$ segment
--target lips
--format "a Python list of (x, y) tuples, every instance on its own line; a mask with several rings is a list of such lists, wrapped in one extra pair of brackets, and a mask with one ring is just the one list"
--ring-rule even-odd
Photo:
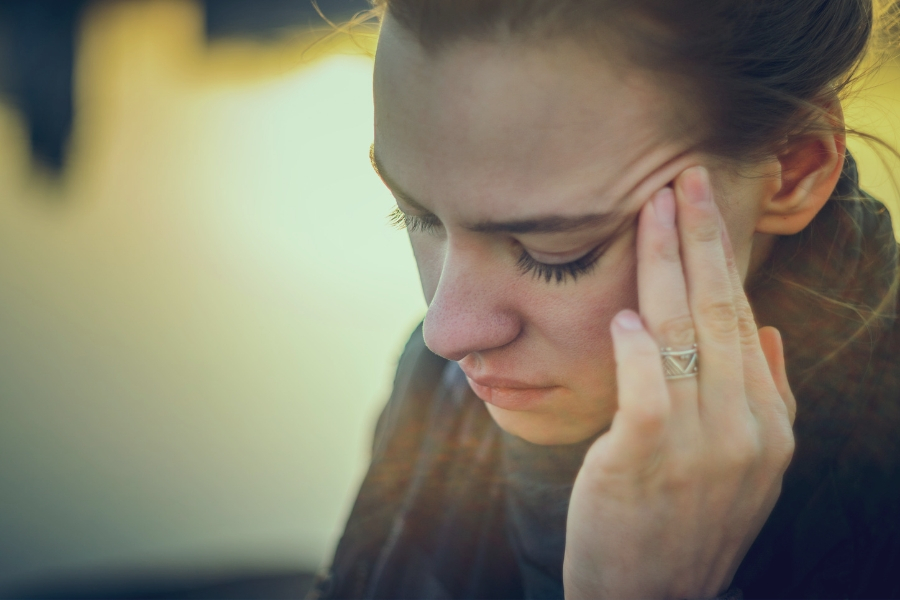
[(466, 374), (470, 386), (477, 396), (485, 402), (507, 410), (520, 411), (533, 409), (545, 402), (557, 390), (559, 386), (539, 386), (512, 379), (490, 376), (481, 376), (476, 379)]

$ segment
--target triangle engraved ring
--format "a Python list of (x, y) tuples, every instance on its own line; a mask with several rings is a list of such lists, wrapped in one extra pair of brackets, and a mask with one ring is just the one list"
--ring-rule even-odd
[(698, 349), (697, 344), (693, 344), (690, 349), (677, 351), (669, 347), (661, 348), (661, 354), (665, 375), (665, 379), (669, 380), (674, 379), (679, 379), (697, 376), (699, 364), (698, 357)]

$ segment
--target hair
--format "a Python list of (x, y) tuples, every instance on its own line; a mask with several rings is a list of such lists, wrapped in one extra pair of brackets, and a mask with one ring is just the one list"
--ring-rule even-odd
[(895, 19), (895, 2), (870, 0), (371, 0), (376, 15), (388, 13), (430, 53), (436, 53), (460, 40), (533, 39), (574, 38), (624, 50), (624, 57), (675, 84), (676, 97), (693, 111), (680, 111), (679, 131), (696, 132), (698, 149), (738, 163), (775, 154), (799, 137), (830, 131), (843, 134), (851, 133), (833, 113), (835, 103), (854, 82), (873, 35), (873, 23), (885, 14), (884, 22)]
[[(373, 9), (359, 14), (339, 29), (352, 34), (354, 27), (389, 14), (428, 52), (435, 55), (461, 41), (484, 42), (518, 40), (526, 43), (570, 39), (597, 49), (605, 59), (622, 59), (659, 77), (669, 88), (678, 108), (673, 116), (674, 136), (691, 132), (696, 149), (725, 160), (738, 168), (786, 150), (797, 140), (820, 134), (856, 135), (900, 158), (899, 152), (876, 136), (846, 127), (838, 108), (869, 70), (860, 68), (871, 60), (872, 72), (893, 55), (891, 41), (900, 29), (899, 0), (370, 0)], [(893, 312), (898, 283), (896, 272), (885, 295), (862, 307), (808, 290), (827, 310), (854, 313), (859, 327), (840, 345), (840, 349), (866, 333)], [(817, 363), (825, 364), (838, 349)], [(800, 285), (788, 280), (782, 285)]]

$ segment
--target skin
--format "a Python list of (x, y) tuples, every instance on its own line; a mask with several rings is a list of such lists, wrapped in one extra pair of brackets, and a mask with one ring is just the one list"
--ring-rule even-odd
[[(710, 159), (692, 151), (692, 140), (669, 140), (663, 123), (668, 107), (661, 92), (648, 82), (632, 76), (623, 86), (623, 74), (564, 41), (553, 47), (530, 48), (519, 44), (463, 44), (435, 57), (428, 56), (388, 18), (384, 24), (375, 68), (375, 147), (380, 169), (395, 192), (400, 209), (413, 216), (437, 215), (442, 225), (439, 232), (410, 234), (428, 307), (424, 328), (426, 345), (437, 354), (458, 362), (470, 378), (504, 377), (530, 387), (553, 388), (544, 400), (524, 411), (486, 405), (500, 427), (538, 444), (574, 443), (608, 427), (616, 408), (615, 368), (609, 322), (623, 308), (637, 309), (635, 234), (637, 214), (650, 195), (690, 166), (710, 163)], [(731, 200), (725, 213), (743, 274), (748, 270), (759, 210), (755, 200), (772, 183), (764, 179), (736, 181), (717, 169), (717, 183)], [(565, 233), (513, 235), (470, 232), (463, 225), (483, 221), (521, 220), (552, 215), (575, 216), (602, 212), (614, 212), (613, 223)], [(577, 258), (612, 235), (611, 243), (591, 273), (563, 284), (547, 283), (515, 268), (523, 248), (539, 261), (564, 262)]]
[[(724, 162), (696, 151), (694, 140), (672, 138), (666, 125), (676, 109), (665, 90), (640, 71), (619, 67), (563, 39), (536, 46), (512, 40), (485, 42), (463, 41), (430, 55), (387, 14), (379, 42), (374, 81), (376, 166), (412, 224), (410, 236), (428, 306), (423, 335), (432, 352), (458, 362), (499, 427), (536, 444), (570, 444), (607, 431), (593, 444), (576, 481), (569, 512), (564, 581), (567, 597), (709, 597), (724, 589), (774, 505), (793, 447), (793, 397), (788, 388), (779, 334), (769, 327), (758, 331), (741, 285), (771, 250), (772, 236), (796, 233), (812, 219), (833, 190), (842, 164), (843, 140), (836, 136), (820, 136), (742, 170), (755, 176), (740, 177)], [(569, 263), (603, 247), (591, 271), (557, 282), (521, 272), (522, 253), (541, 263)], [(700, 377), (665, 381), (658, 347), (684, 348), (697, 341), (701, 358)], [(557, 221), (602, 213), (609, 216), (566, 231), (526, 231), (525, 224), (552, 218)]]

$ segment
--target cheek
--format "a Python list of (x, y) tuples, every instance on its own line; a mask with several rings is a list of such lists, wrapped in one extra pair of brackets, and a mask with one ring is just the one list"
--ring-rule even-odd
[[(637, 309), (636, 258), (633, 235), (627, 235), (609, 249), (594, 271), (576, 281), (562, 285), (548, 284), (528, 276), (523, 276), (515, 270), (498, 270), (499, 279), (492, 282), (507, 291), (498, 297), (503, 308), (517, 313), (525, 325), (527, 344), (516, 346), (516, 352), (523, 352), (519, 357), (540, 370), (594, 373), (597, 365), (612, 363), (611, 337), (609, 332), (610, 320), (623, 308)], [(431, 305), (441, 278), (446, 244), (444, 240), (422, 235), (411, 235), (410, 239), (426, 302)]]
[(637, 309), (636, 262), (632, 244), (622, 245), (619, 251), (602, 259), (596, 271), (574, 285), (560, 287), (551, 294), (533, 314), (533, 322), (540, 335), (553, 347), (557, 349), (557, 359), (571, 365), (583, 367), (587, 364), (609, 363), (612, 359), (612, 345), (609, 329), (611, 319), (623, 308)]

